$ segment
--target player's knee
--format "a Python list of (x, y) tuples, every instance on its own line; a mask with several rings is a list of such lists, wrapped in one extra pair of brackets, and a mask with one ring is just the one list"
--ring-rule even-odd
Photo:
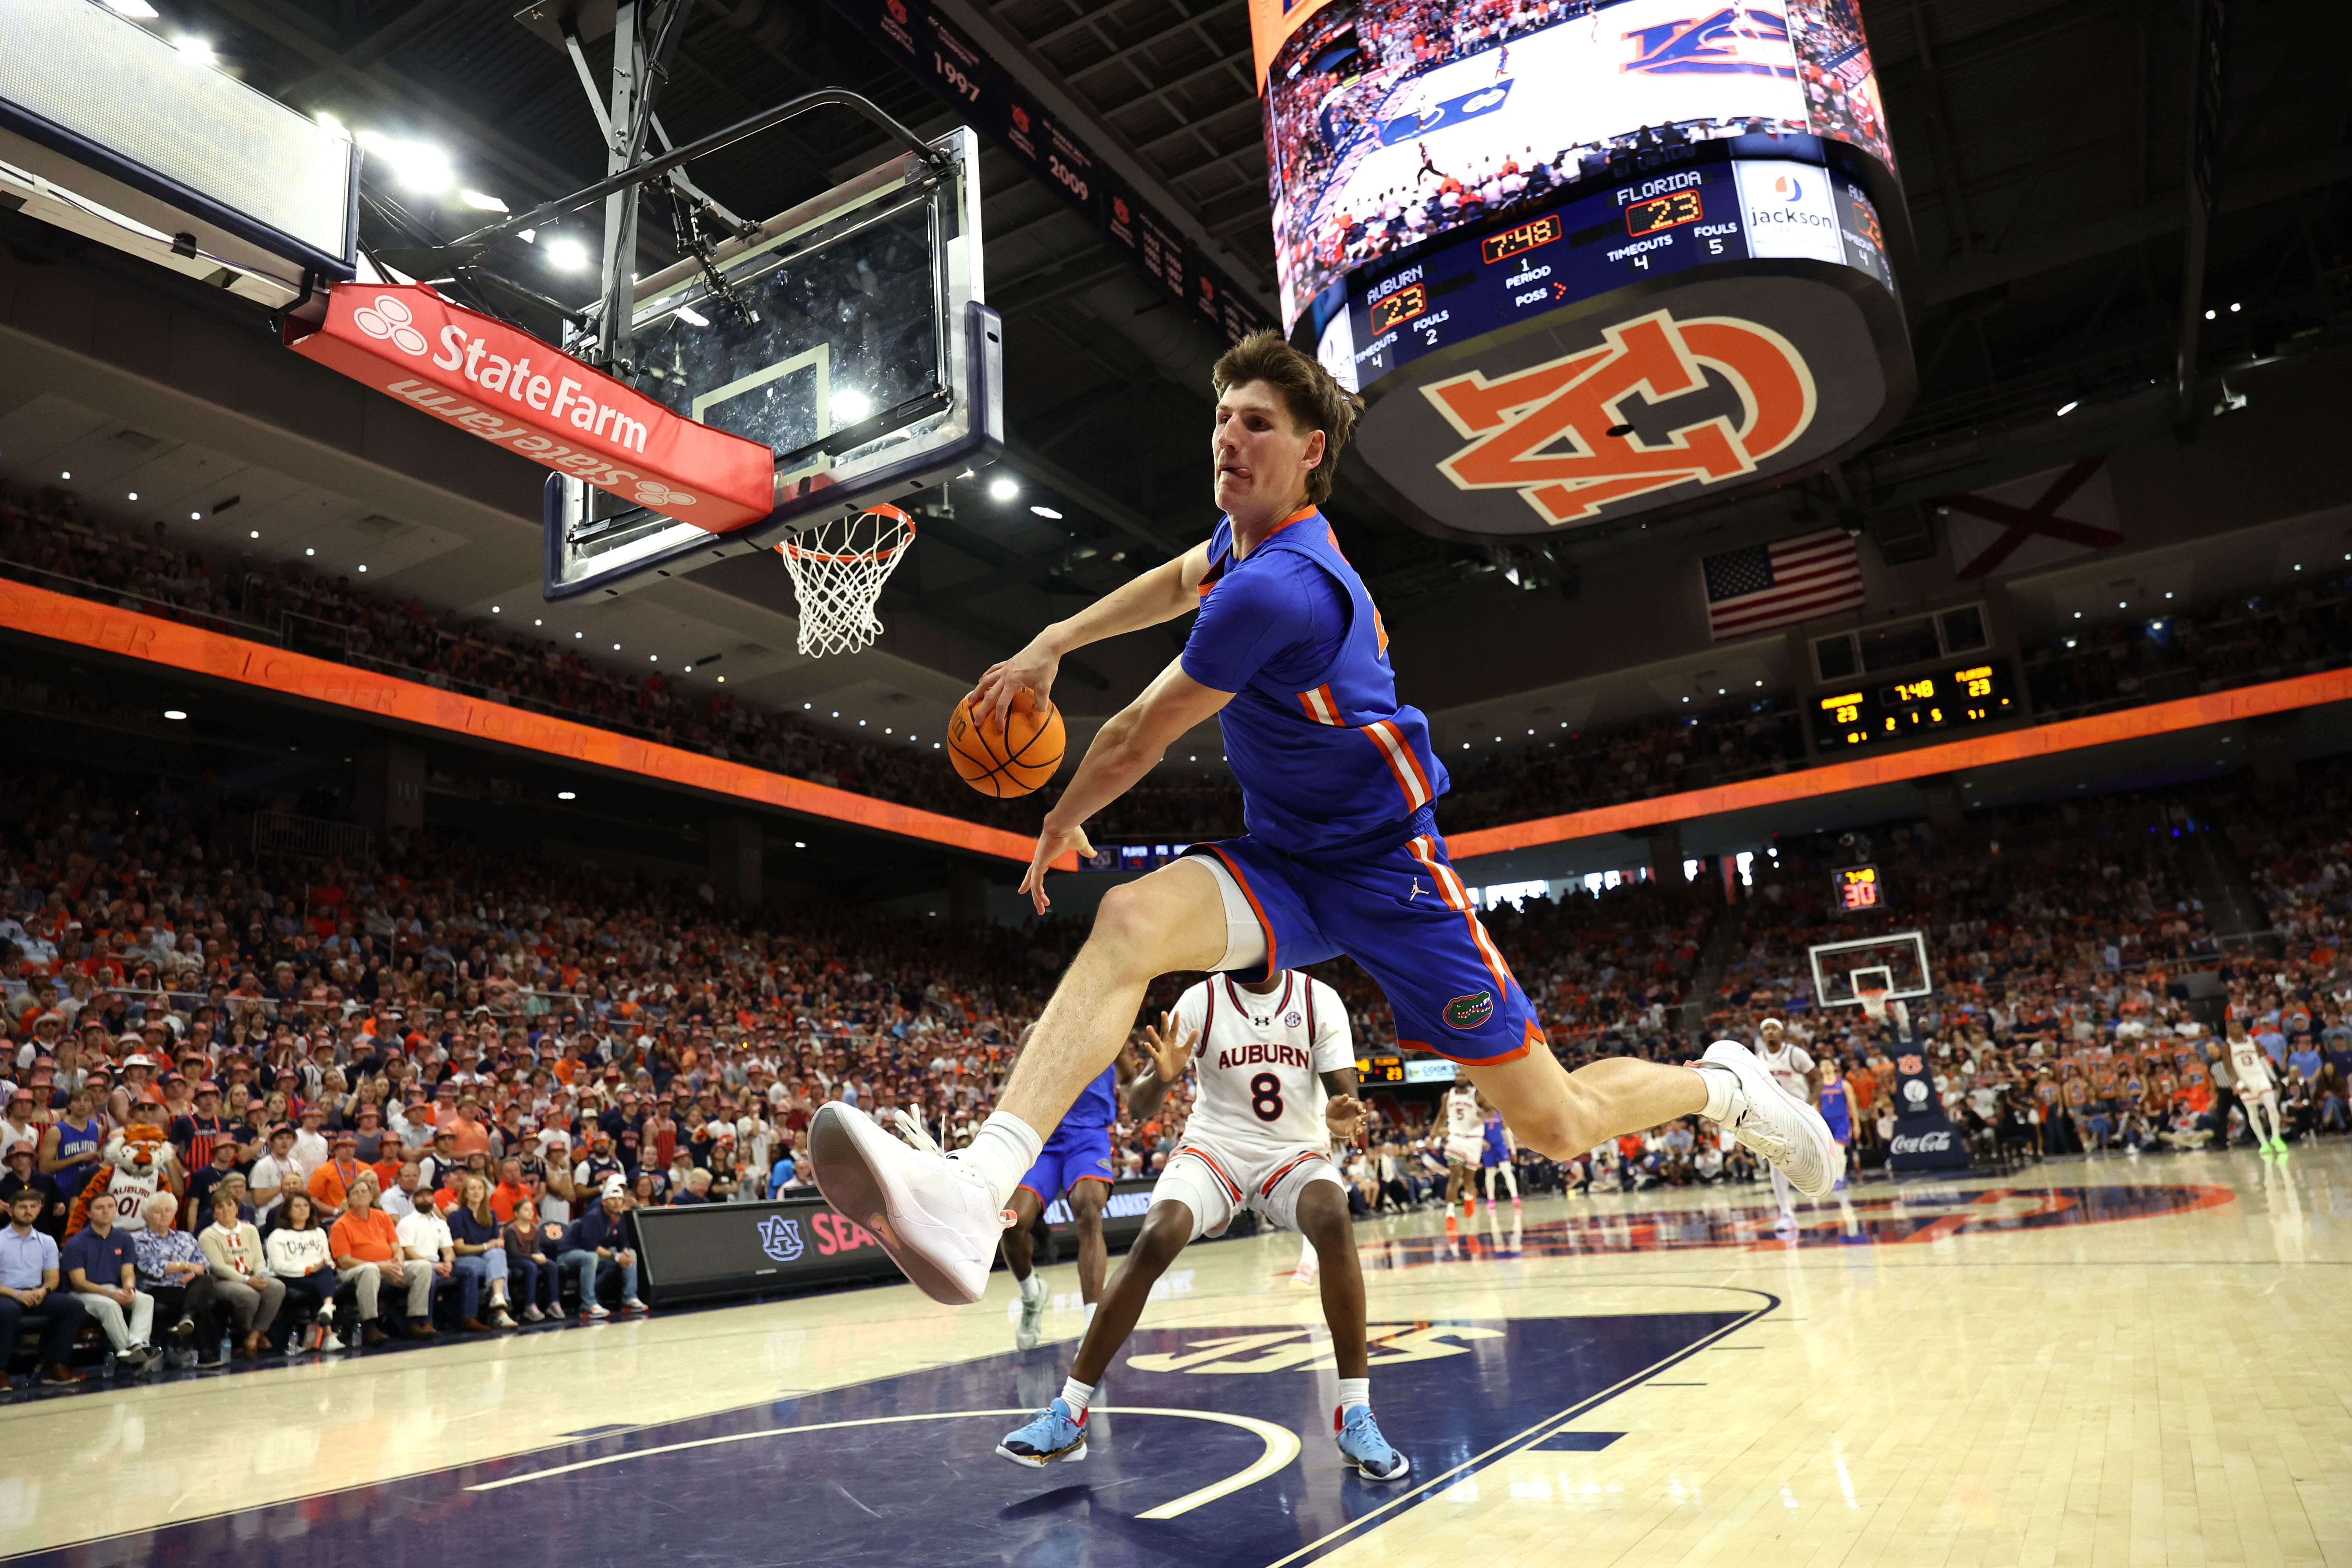
[(1157, 974), (1162, 971), (1155, 966), (1157, 955), (1166, 942), (1167, 911), (1163, 901), (1136, 884), (1127, 884), (1108, 889), (1099, 905), (1087, 946), (1098, 955), (1137, 971)]
[(1563, 1097), (1559, 1100), (1514, 1114), (1507, 1120), (1510, 1130), (1520, 1143), (1554, 1161), (1564, 1161), (1587, 1153), (1595, 1139), (1572, 1100)]

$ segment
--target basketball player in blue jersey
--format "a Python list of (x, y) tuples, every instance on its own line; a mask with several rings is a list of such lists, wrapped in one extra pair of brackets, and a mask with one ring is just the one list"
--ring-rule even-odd
[(1004, 1230), (1002, 1244), (1007, 1268), (1020, 1292), (1021, 1311), (1015, 1346), (1025, 1351), (1037, 1345), (1050, 1291), (1032, 1268), (1033, 1228), (1043, 1212), (1056, 1197), (1066, 1197), (1078, 1237), (1077, 1268), (1082, 1298), (1090, 1316), (1102, 1293), (1107, 1269), (1107, 1245), (1102, 1226), (1104, 1205), (1116, 1176), (1111, 1135), (1118, 1108), (1118, 1076), (1117, 1066), (1108, 1067), (1082, 1090), (1013, 1192), (1009, 1206), (1014, 1221)]
[(1720, 1123), (1810, 1196), (1824, 1196), (1843, 1175), (1843, 1153), (1810, 1102), (1783, 1091), (1743, 1045), (1717, 1040), (1693, 1068), (1616, 1057), (1566, 1072), (1450, 865), (1433, 806), (1449, 784), (1421, 711), (1400, 701), (1381, 618), (1319, 509), (1360, 405), (1314, 360), (1266, 331), (1245, 340), (1217, 361), (1209, 458), (1220, 521), (1209, 540), (1113, 592), (984, 673), (971, 700), (1003, 713), (1022, 689), (1046, 700), (1066, 653), (1198, 611), (1181, 654), (1101, 731), (1043, 825), (1023, 889), (1045, 912), (1046, 869), (1066, 854), (1093, 852), (1083, 826), (1140, 780), (1183, 734), (1216, 716), (1244, 800), (1245, 832), (1109, 890), (990, 1115), (970, 1145), (949, 1156), (893, 1139), (856, 1107), (829, 1102), (813, 1119), (810, 1148), (818, 1185), (835, 1208), (868, 1227), (910, 1279), (935, 1300), (958, 1304), (981, 1298), (1012, 1194), (1081, 1091), (1120, 1054), (1152, 979), (1174, 971), (1223, 971), (1249, 981), (1346, 952), (1370, 973), (1390, 1000), (1401, 1044), (1454, 1059), (1523, 1142), (1551, 1160), (1573, 1160), (1610, 1137), (1696, 1114)]

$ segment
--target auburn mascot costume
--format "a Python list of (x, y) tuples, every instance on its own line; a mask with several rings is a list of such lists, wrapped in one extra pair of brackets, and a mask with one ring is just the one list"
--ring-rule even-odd
[(173, 1152), (162, 1130), (149, 1125), (133, 1125), (124, 1130), (103, 1152), (105, 1161), (81, 1187), (71, 1206), (66, 1233), (69, 1238), (88, 1225), (90, 1204), (102, 1203), (109, 1206), (114, 1227), (133, 1233), (145, 1229), (144, 1205), (158, 1191), (173, 1192), (168, 1174)]

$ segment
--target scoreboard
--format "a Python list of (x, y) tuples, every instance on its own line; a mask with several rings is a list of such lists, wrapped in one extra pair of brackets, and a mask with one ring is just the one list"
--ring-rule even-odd
[(1381, 1055), (1358, 1058), (1356, 1061), (1357, 1073), (1360, 1085), (1368, 1086), (1378, 1084), (1400, 1084), (1408, 1081), (1405, 1064), (1400, 1056)]
[(1893, 682), (1841, 689), (1816, 698), (1811, 713), (1815, 751), (1824, 754), (1884, 744), (1941, 731), (1980, 727), (2022, 715), (2007, 660), (1979, 658)]

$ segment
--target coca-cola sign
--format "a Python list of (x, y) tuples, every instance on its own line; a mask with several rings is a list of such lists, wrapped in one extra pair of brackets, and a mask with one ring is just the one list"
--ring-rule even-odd
[(618, 380), (511, 326), (447, 300), (425, 285), (342, 284), (287, 321), (286, 346), (469, 433), (647, 509), (719, 534), (761, 520), (774, 509), (774, 453), (766, 446), (684, 417)]

